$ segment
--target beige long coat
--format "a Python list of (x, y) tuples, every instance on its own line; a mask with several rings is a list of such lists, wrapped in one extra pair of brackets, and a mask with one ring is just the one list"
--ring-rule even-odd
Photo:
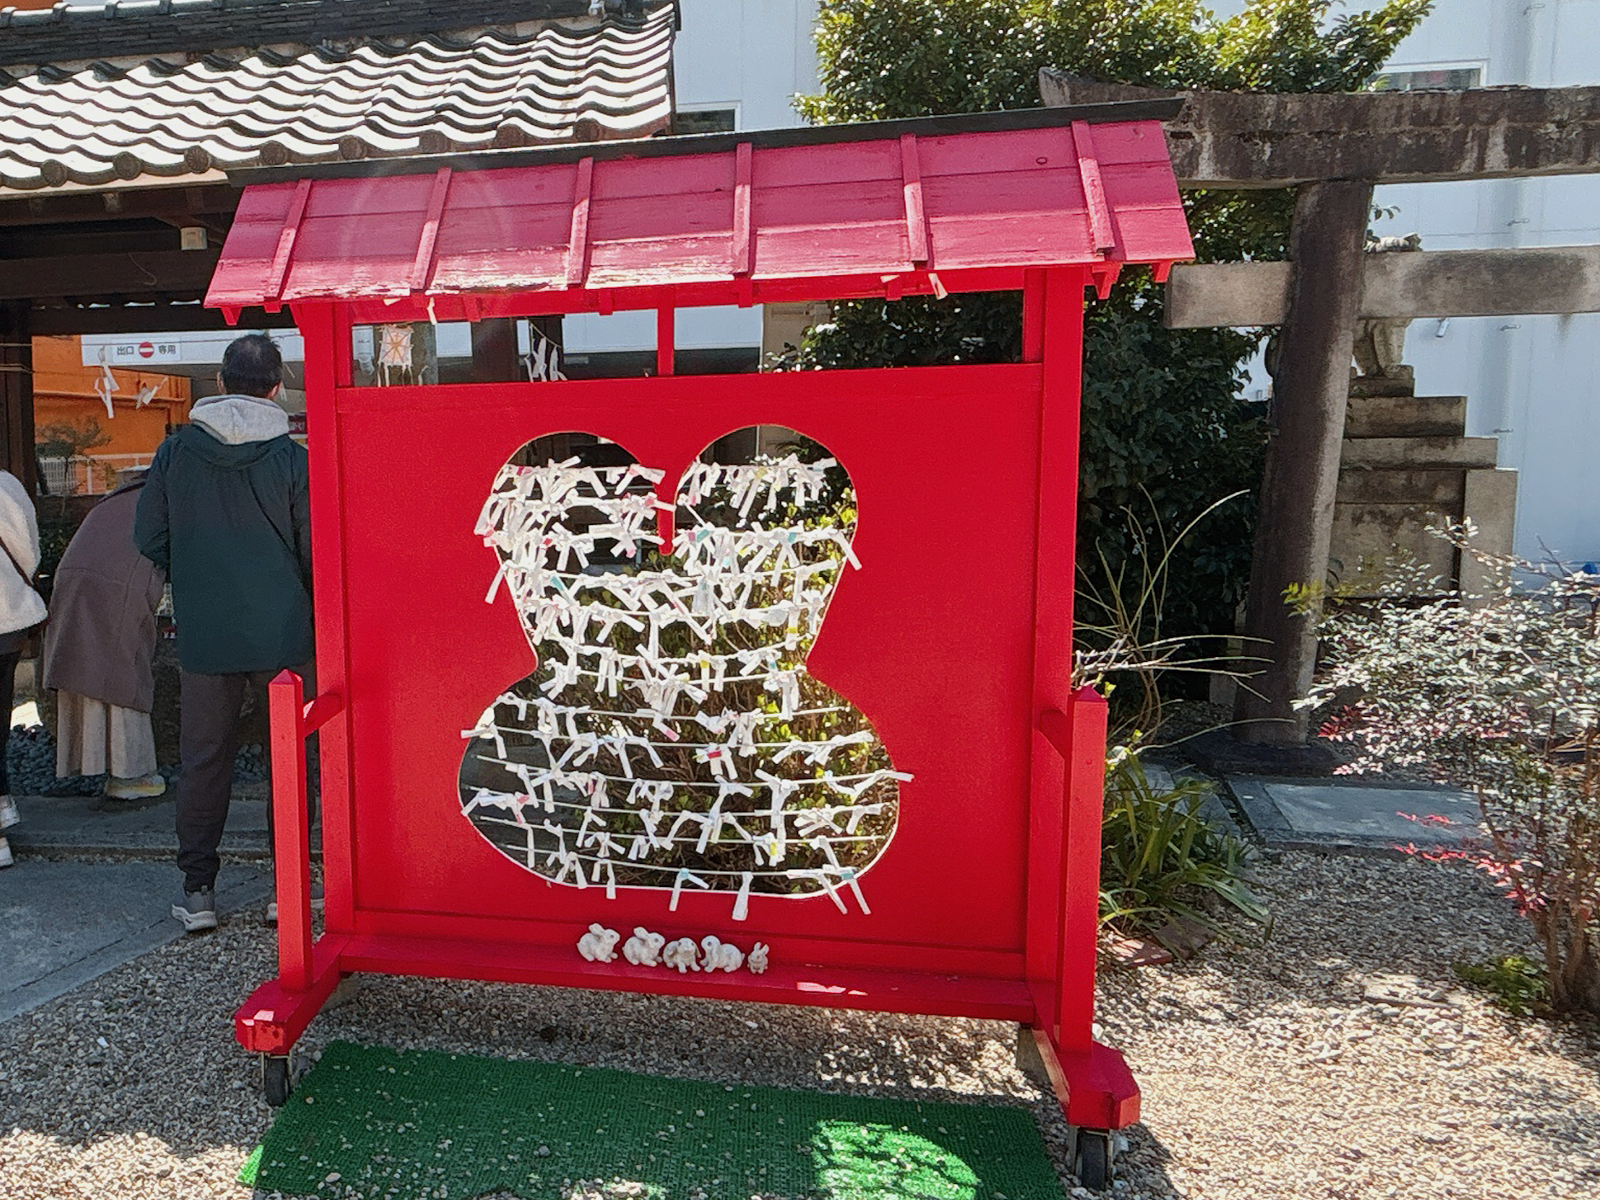
[(90, 511), (67, 548), (56, 573), (44, 643), (43, 681), (46, 687), (77, 693), (115, 706), (149, 712), (153, 702), (152, 662), (156, 635), (156, 613), (164, 587), (164, 574), (135, 548), (133, 534), (134, 518), (142, 482), (117, 490)]

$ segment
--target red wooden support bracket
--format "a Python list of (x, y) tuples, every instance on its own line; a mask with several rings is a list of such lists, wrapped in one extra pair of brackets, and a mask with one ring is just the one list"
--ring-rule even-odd
[(741, 142), (736, 146), (731, 248), (731, 273), (737, 278), (753, 276), (755, 242), (752, 221), (753, 148), (749, 142)]
[[(314, 320), (318, 322), (332, 322), (333, 344), (336, 348), (333, 364), (333, 383), (336, 388), (352, 387), (354, 379), (353, 327), (348, 308), (340, 306), (328, 313), (327, 306), (321, 306), (315, 317), (310, 316), (313, 306), (294, 306), (294, 314), (297, 326), (303, 330), (311, 327)], [(312, 427), (317, 419), (310, 416), (311, 409), (308, 404), (307, 414), (308, 428)]]
[(284, 669), (269, 684), (270, 735), (272, 744), (272, 789), (274, 873), (278, 911), (279, 980), (289, 991), (304, 991), (310, 987), (312, 954), (309, 839), (305, 753), (306, 716), (317, 705), (305, 706), (300, 676)]
[(675, 310), (670, 307), (663, 307), (657, 310), (657, 375), (665, 377), (675, 374)]
[(565, 284), (570, 288), (581, 287), (587, 274), (589, 253), (589, 216), (594, 164), (593, 157), (586, 157), (578, 161), (575, 178), (571, 225)]
[(1071, 731), (1067, 716), (1058, 709), (1047, 709), (1040, 714), (1037, 723), (1038, 729), (1061, 755), (1064, 760), (1070, 758), (1071, 750)]
[(264, 296), (275, 301), (280, 300), (290, 265), (299, 227), (305, 213), (312, 181), (307, 178), (299, 181), (279, 235), (278, 244), (263, 292)]
[(304, 705), (301, 726), (304, 735), (309, 736), (343, 711), (343, 702), (341, 697), (328, 693), (322, 693)]
[(1103, 300), (1108, 298), (1114, 285), (1120, 274), (1121, 264), (1116, 262), (1109, 262), (1090, 266), (1090, 272), (1093, 288), (1098, 299)]
[(1084, 189), (1093, 245), (1097, 252), (1106, 253), (1114, 249), (1115, 243), (1111, 217), (1093, 139), (1092, 127), (1086, 121), (1074, 121), (1072, 125), (1072, 134), (1077, 154), (1079, 169)]
[(1024, 273), (1022, 330), (1022, 361), (1035, 363), (1044, 360), (1044, 336), (1045, 274), (1042, 270), (1030, 269)]
[(1152, 274), (1154, 282), (1158, 284), (1164, 284), (1168, 281), (1171, 269), (1174, 264), (1170, 261), (1160, 261), (1151, 265)]
[(931, 251), (930, 230), (924, 204), (917, 140), (915, 134), (903, 134), (900, 139), (900, 153), (908, 247), (908, 256), (913, 266), (931, 267)]
[(410, 276), (410, 289), (414, 292), (424, 291), (433, 272), (438, 232), (452, 177), (451, 167), (441, 167), (436, 174), (430, 195), (428, 208), (423, 224)]

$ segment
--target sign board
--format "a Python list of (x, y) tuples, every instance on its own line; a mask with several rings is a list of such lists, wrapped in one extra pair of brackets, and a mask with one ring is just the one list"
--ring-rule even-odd
[(83, 347), (83, 364), (91, 366), (103, 365), (135, 369), (162, 364), (176, 364), (184, 361), (181, 343), (169, 338), (135, 337), (91, 345), (86, 343)]

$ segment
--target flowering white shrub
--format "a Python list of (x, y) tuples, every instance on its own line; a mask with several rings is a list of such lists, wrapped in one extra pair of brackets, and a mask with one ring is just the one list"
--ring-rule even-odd
[(1494, 582), (1482, 596), (1446, 595), (1427, 603), (1413, 597), (1439, 591), (1413, 573), (1385, 584), (1377, 600), (1332, 605), (1322, 627), (1328, 664), (1309, 701), (1328, 713), (1323, 734), (1354, 741), (1360, 751), (1354, 771), (1421, 768), (1438, 780), (1471, 789), (1480, 803), (1489, 841), (1476, 849), (1442, 854), (1475, 862), (1499, 883), (1533, 924), (1546, 962), (1553, 1007), (1600, 1012), (1600, 667), (1600, 577), (1474, 551), (1470, 524), (1437, 532), (1490, 567)]

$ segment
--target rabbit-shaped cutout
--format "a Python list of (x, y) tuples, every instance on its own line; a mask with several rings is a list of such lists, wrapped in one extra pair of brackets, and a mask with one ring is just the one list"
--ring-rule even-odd
[[(476, 529), (501, 560), (489, 600), (504, 585), (538, 658), (535, 672), (498, 696), (471, 731), (458, 782), (463, 811), (483, 836), (515, 862), (556, 883), (580, 887), (669, 889), (673, 910), (683, 889), (732, 892), (735, 919), (745, 919), (750, 894), (827, 895), (844, 912), (846, 893), (868, 912), (859, 878), (888, 845), (896, 826), (900, 780), (865, 715), (807, 673), (805, 663), (842, 570), (853, 563), (854, 497), (843, 469), (809, 438), (765, 427), (718, 440), (678, 481), (675, 546), (661, 554), (655, 488), (664, 473), (643, 466), (612, 442), (582, 434), (555, 435), (531, 443), (498, 474)], [(778, 449), (742, 462), (716, 462), (712, 450), (752, 435)]]

